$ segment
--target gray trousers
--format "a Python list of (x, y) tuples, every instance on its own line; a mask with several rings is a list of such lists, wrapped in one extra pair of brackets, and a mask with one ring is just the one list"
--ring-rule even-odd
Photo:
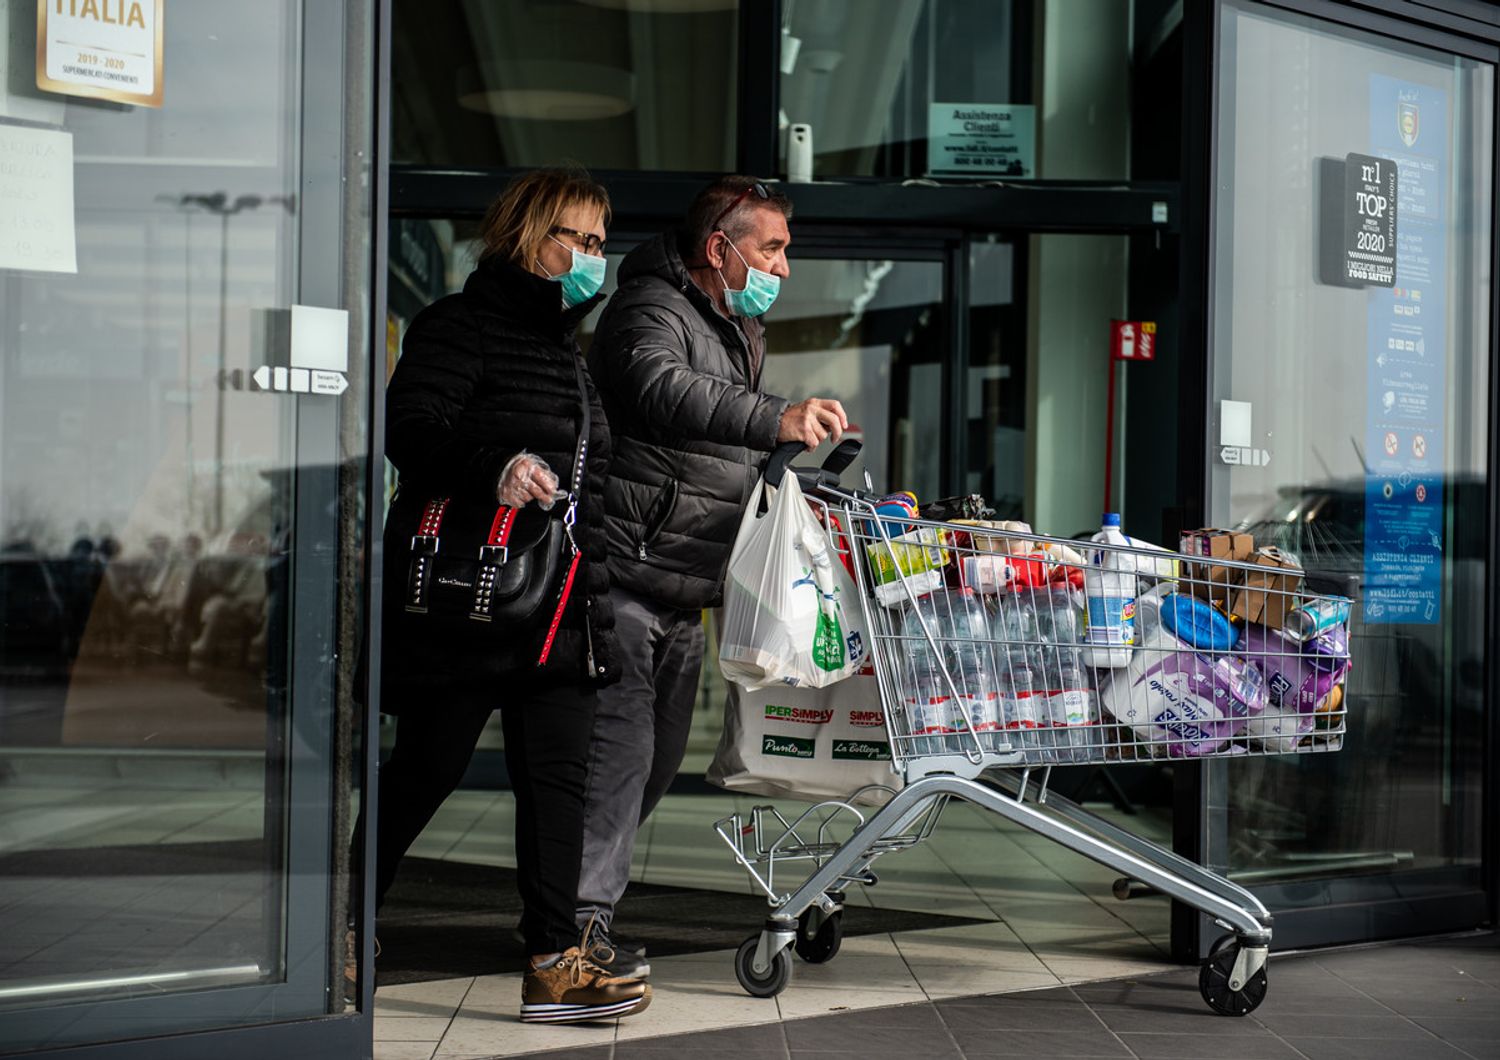
[(617, 588), (611, 590), (622, 661), (622, 679), (599, 691), (588, 761), (584, 816), (584, 846), (577, 901), (580, 928), (595, 914), (606, 928), (628, 883), (637, 831), (664, 795), (682, 763), (690, 730), (705, 642), (700, 610), (679, 611)]

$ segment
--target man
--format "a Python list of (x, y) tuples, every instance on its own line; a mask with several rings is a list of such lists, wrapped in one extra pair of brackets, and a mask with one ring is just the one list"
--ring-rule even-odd
[(763, 315), (790, 274), (787, 258), (791, 204), (785, 196), (753, 178), (730, 175), (705, 187), (690, 206), (684, 227), (643, 244), (626, 257), (619, 270), (619, 286), (602, 315), (591, 350), (591, 368), (602, 392), (614, 439), (614, 461), (607, 490), (609, 567), (624, 669), (620, 682), (601, 692), (594, 727), (586, 795), (584, 856), (577, 904), (580, 927), (594, 918), (612, 974), (641, 977), (650, 973), (644, 958), (608, 938), (614, 907), (627, 886), (636, 831), (664, 795), (685, 753), (704, 648), (701, 609), (716, 605), (741, 515), (768, 451), (789, 440), (814, 448), (830, 435), (837, 441), (849, 424), (839, 402), (814, 398), (796, 404), (759, 391), (765, 356)]

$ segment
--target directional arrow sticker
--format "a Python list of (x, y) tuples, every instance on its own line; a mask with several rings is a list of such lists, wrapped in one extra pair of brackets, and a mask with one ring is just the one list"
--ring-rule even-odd
[(345, 373), (329, 370), (318, 370), (274, 368), (268, 365), (263, 365), (256, 369), (251, 378), (261, 391), (307, 393), (334, 396), (342, 395), (348, 388), (349, 384)]

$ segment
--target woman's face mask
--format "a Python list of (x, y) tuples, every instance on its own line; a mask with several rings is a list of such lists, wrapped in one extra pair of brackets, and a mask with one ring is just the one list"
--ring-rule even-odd
[[(567, 271), (555, 276), (548, 274), (549, 278), (561, 283), (564, 306), (571, 308), (593, 297), (602, 287), (606, 273), (607, 262), (603, 256), (589, 255), (567, 246), (553, 236), (549, 236), (553, 241), (571, 253), (571, 267)], [(546, 274), (545, 268), (538, 260), (538, 267)]]
[(756, 317), (765, 313), (775, 301), (779, 293), (781, 278), (750, 265), (732, 241), (727, 244), (746, 266), (747, 274), (744, 288), (736, 290), (729, 287), (721, 270), (716, 270), (725, 287), (726, 306), (732, 314), (747, 317)]

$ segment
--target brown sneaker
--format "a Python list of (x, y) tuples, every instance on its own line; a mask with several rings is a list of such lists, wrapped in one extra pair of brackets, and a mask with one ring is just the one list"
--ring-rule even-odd
[(571, 947), (546, 967), (531, 967), (523, 979), (520, 1021), (531, 1023), (569, 1023), (629, 1016), (646, 1009), (651, 999), (650, 987), (642, 981), (613, 978), (590, 959), (589, 954), (578, 947)]
[[(346, 932), (345, 943), (345, 959), (344, 968), (345, 998), (352, 1000), (357, 996), (357, 990), (359, 963), (356, 934), (352, 928)], [(379, 958), (381, 950), (378, 936), (374, 941), (375, 956)]]

